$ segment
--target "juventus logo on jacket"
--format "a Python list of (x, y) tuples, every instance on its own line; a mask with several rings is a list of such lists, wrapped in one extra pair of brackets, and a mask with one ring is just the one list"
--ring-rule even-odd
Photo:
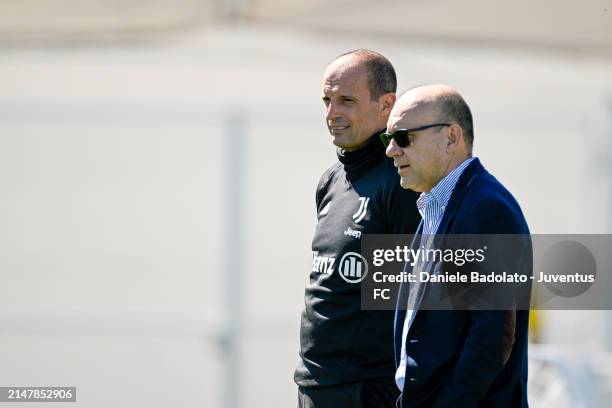
[(367, 212), (367, 209), (370, 199), (369, 197), (359, 197), (360, 204), (359, 208), (355, 214), (354, 213), (352, 217), (355, 223), (359, 223), (365, 216)]

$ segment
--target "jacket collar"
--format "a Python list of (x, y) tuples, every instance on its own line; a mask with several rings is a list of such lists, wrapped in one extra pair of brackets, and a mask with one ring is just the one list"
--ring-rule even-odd
[(437, 234), (447, 234), (455, 218), (456, 213), (470, 185), (477, 175), (481, 173), (484, 169), (478, 158), (475, 158), (464, 170), (456, 184), (445, 211), (443, 217), (437, 230)]
[(354, 182), (382, 160), (386, 159), (385, 148), (378, 135), (384, 131), (384, 129), (375, 133), (368, 139), (356, 151), (348, 151), (338, 148), (337, 155), (344, 168), (347, 178), (350, 182)]

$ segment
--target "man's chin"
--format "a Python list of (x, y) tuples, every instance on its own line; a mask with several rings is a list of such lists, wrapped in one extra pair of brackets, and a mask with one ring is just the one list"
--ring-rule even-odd
[(332, 134), (332, 143), (336, 146), (343, 149), (350, 148), (352, 147), (352, 145), (348, 139), (350, 139), (345, 135), (336, 135)]
[(414, 191), (416, 192), (420, 192), (414, 188), (416, 188), (416, 186), (411, 181), (404, 177), (401, 177), (400, 175), (400, 186), (405, 189), (409, 189)]

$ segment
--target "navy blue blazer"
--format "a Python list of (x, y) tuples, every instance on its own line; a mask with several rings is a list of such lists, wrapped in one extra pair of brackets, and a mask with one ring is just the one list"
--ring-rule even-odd
[[(404, 386), (399, 406), (410, 408), (440, 408), (444, 407), (463, 408), (489, 407), (502, 408), (527, 408), (527, 349), (529, 310), (419, 310), (416, 306), (411, 320), (406, 341), (406, 352), (408, 357)], [(520, 234), (531, 268), (531, 242), (526, 221), (518, 204), (511, 194), (475, 159), (463, 172), (454, 189), (438, 230), (438, 234)], [(400, 287), (394, 325), (396, 369), (401, 359), (402, 332), (409, 298), (409, 283)]]

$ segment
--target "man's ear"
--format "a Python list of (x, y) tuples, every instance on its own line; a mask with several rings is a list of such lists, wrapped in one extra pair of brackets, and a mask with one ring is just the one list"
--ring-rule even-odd
[(381, 95), (379, 99), (379, 105), (381, 109), (380, 115), (384, 116), (389, 116), (390, 113), (396, 101), (396, 94), (394, 93), (386, 93), (388, 94)]
[(460, 126), (456, 124), (452, 124), (449, 129), (447, 140), (447, 151), (451, 151), (456, 149), (460, 144), (463, 140), (464, 137), (463, 130)]

